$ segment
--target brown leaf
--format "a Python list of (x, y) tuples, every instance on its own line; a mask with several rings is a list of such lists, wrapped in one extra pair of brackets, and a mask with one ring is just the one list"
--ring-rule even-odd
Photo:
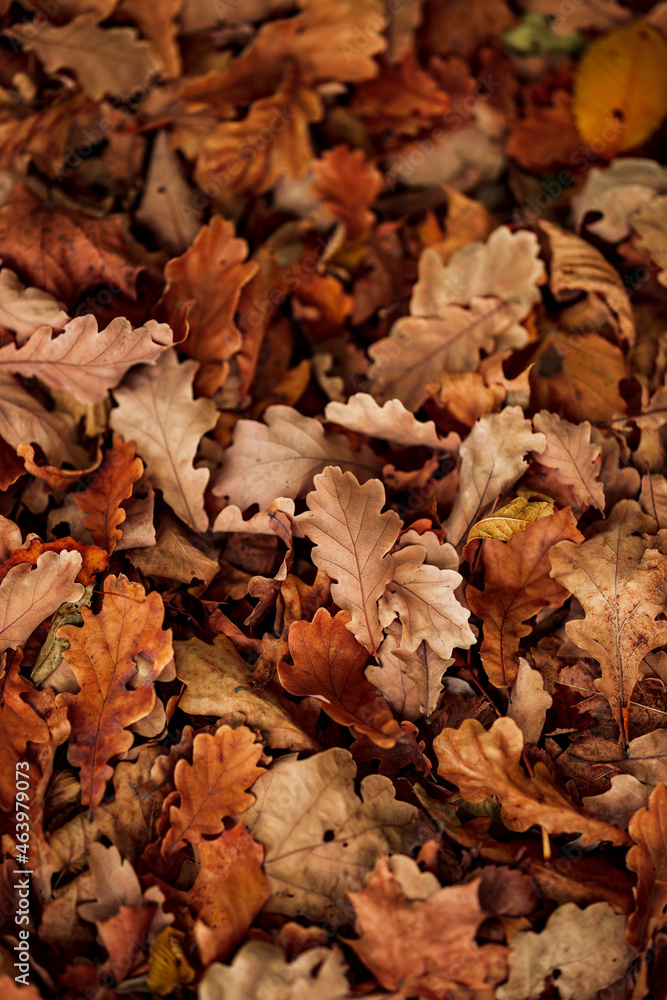
[(454, 447), (454, 435), (449, 435), (447, 439), (443, 439), (438, 436), (433, 421), (421, 422), (397, 399), (388, 400), (381, 408), (369, 393), (356, 393), (348, 398), (346, 402), (329, 402), (324, 410), (327, 420), (359, 433), (386, 440), (399, 447), (416, 447), (421, 446), (437, 449)]
[(42, 554), (48, 552), (61, 553), (65, 552), (78, 553), (81, 558), (80, 567), (75, 577), (76, 583), (87, 586), (95, 576), (105, 571), (108, 561), (108, 557), (105, 551), (97, 546), (82, 544), (66, 536), (55, 541), (44, 543), (34, 537), (28, 545), (14, 551), (6, 562), (0, 566), (0, 581), (4, 579), (12, 567), (27, 563), (33, 566), (37, 564)]
[(78, 601), (83, 593), (83, 585), (74, 582), (82, 564), (82, 558), (78, 552), (65, 550), (59, 553), (48, 551), (39, 554), (34, 569), (29, 560), (11, 567), (0, 584), (0, 653), (7, 649), (22, 646), (37, 626), (63, 603)]
[(557, 414), (542, 410), (533, 419), (534, 428), (546, 436), (546, 448), (539, 455), (538, 461), (542, 465), (557, 471), (559, 480), (572, 487), (575, 496), (582, 506), (593, 506), (604, 512), (605, 500), (603, 484), (599, 481), (600, 469), (600, 446), (590, 442), (591, 426), (587, 420), (576, 425), (560, 418)]
[(324, 711), (335, 721), (351, 727), (353, 732), (364, 734), (380, 746), (392, 747), (400, 734), (400, 728), (383, 699), (378, 698), (373, 687), (363, 674), (369, 654), (345, 626), (350, 618), (349, 613), (341, 611), (334, 618), (324, 608), (320, 608), (311, 622), (301, 621), (293, 622), (289, 630), (289, 650), (295, 665), (290, 666), (284, 662), (278, 663), (278, 676), (283, 687), (292, 694), (299, 696), (313, 696), (322, 701)]
[(373, 80), (367, 81), (356, 87), (351, 105), (352, 109), (364, 119), (375, 133), (389, 132), (395, 135), (418, 135), (428, 123), (441, 119), (450, 108), (452, 102), (450, 96), (441, 90), (431, 75), (421, 69), (414, 52), (409, 50), (398, 66), (381, 65), (380, 72)]
[(27, 442), (38, 444), (50, 462), (58, 466), (67, 463), (75, 468), (83, 468), (88, 460), (88, 454), (75, 440), (75, 420), (67, 414), (48, 411), (15, 377), (6, 372), (0, 372), (0, 434), (6, 443), (14, 449)]
[[(124, 577), (108, 576), (104, 582), (104, 601), (100, 613), (95, 615), (87, 608), (82, 608), (84, 627), (64, 626), (58, 630), (57, 636), (69, 640), (69, 647), (62, 655), (73, 671), (80, 689), (76, 694), (66, 692), (57, 695), (56, 704), (66, 706), (73, 733), (69, 751), (69, 761), (80, 770), (82, 804), (93, 807), (101, 802), (107, 782), (114, 771), (108, 763), (112, 757), (130, 748), (134, 737), (126, 728), (149, 715), (155, 703), (154, 681), (172, 657), (171, 633), (162, 631), (163, 607), (162, 600), (157, 592), (146, 595), (141, 584), (132, 584)], [(138, 676), (137, 657), (144, 657), (150, 665), (146, 674)]]
[(349, 893), (362, 934), (360, 939), (346, 941), (383, 987), (396, 996), (407, 997), (418, 996), (427, 1000), (436, 1000), (464, 989), (473, 990), (480, 995), (491, 995), (488, 991), (503, 980), (506, 974), (506, 947), (498, 944), (478, 945), (475, 939), (479, 928), (486, 916), (479, 903), (480, 879), (439, 889), (424, 899), (408, 898), (386, 860), (382, 858), (363, 891)]
[(347, 240), (353, 242), (372, 226), (376, 217), (370, 210), (383, 185), (383, 176), (365, 157), (362, 150), (351, 150), (346, 146), (337, 146), (323, 154), (322, 159), (313, 161), (311, 168), (315, 179), (313, 190), (316, 196), (322, 200), (324, 208), (332, 218), (344, 224)]
[(394, 511), (381, 512), (384, 501), (384, 490), (379, 480), (372, 480), (361, 486), (351, 472), (343, 473), (332, 465), (315, 478), (316, 489), (307, 496), (308, 511), (296, 518), (299, 526), (316, 545), (311, 555), (315, 565), (337, 581), (332, 587), (332, 598), (341, 608), (350, 612), (351, 618), (348, 628), (362, 645), (372, 652), (376, 652), (383, 637), (377, 604), (392, 576), (393, 560), (388, 554), (397, 538), (400, 528), (400, 519)]
[(444, 729), (435, 739), (433, 744), (439, 761), (439, 774), (458, 787), (464, 800), (474, 803), (482, 802), (490, 795), (497, 796), (501, 809), (501, 818), (508, 829), (523, 832), (535, 824), (552, 834), (569, 833), (581, 834), (584, 844), (607, 839), (613, 844), (624, 845), (629, 842), (625, 831), (609, 824), (573, 804), (569, 798), (555, 787), (544, 764), (538, 761), (534, 768), (534, 777), (527, 777), (520, 764), (524, 741), (522, 732), (511, 718), (498, 718), (488, 732), (476, 719), (465, 719), (458, 730)]
[(518, 668), (517, 657), (521, 638), (530, 634), (533, 628), (525, 623), (544, 607), (559, 607), (567, 598), (567, 590), (550, 577), (549, 551), (559, 540), (570, 539), (575, 544), (583, 539), (570, 510), (565, 508), (548, 517), (537, 520), (506, 542), (495, 539), (487, 539), (483, 541), (484, 591), (468, 586), (466, 596), (472, 611), (484, 621), (484, 636), (480, 651), (484, 668), (491, 683), (497, 687), (513, 685)]
[(0, 272), (0, 324), (15, 333), (18, 345), (23, 344), (38, 327), (48, 326), (57, 331), (61, 330), (68, 321), (68, 317), (54, 297), (38, 288), (26, 288), (10, 268), (3, 268)]
[(234, 237), (234, 224), (214, 215), (208, 226), (201, 228), (193, 244), (182, 256), (173, 259), (166, 265), (164, 274), (167, 284), (160, 303), (167, 317), (180, 303), (194, 300), (188, 315), (189, 335), (178, 348), (202, 363), (195, 378), (195, 389), (199, 395), (211, 396), (222, 384), (229, 369), (227, 362), (240, 349), (242, 342), (241, 334), (233, 322), (242, 289), (258, 270), (257, 264), (249, 262), (244, 263), (248, 250), (246, 241)]
[(90, 531), (95, 543), (111, 553), (123, 534), (119, 526), (125, 521), (126, 513), (121, 505), (122, 501), (131, 497), (134, 483), (140, 479), (143, 473), (143, 464), (139, 458), (135, 458), (135, 448), (132, 442), (125, 444), (121, 438), (115, 435), (111, 447), (106, 453), (104, 461), (85, 490), (75, 495), (76, 504), (87, 516), (84, 522), (85, 527)]
[(608, 701), (624, 741), (628, 738), (628, 707), (639, 673), (639, 666), (646, 654), (667, 641), (667, 623), (654, 619), (664, 609), (667, 566), (667, 558), (651, 547), (648, 541), (636, 533), (655, 531), (655, 521), (644, 514), (635, 500), (623, 500), (618, 502), (599, 533), (579, 545), (566, 541), (559, 543), (550, 553), (552, 576), (578, 598), (585, 611), (585, 619), (567, 622), (565, 629), (570, 638), (601, 664), (602, 678), (595, 681), (595, 685)]
[(667, 905), (667, 786), (661, 782), (652, 792), (646, 809), (639, 809), (630, 821), (629, 832), (634, 842), (627, 856), (626, 865), (639, 876), (636, 891), (636, 908), (628, 922), (626, 938), (631, 946), (642, 948), (651, 943), (655, 932), (664, 927), (664, 912)]
[(198, 536), (193, 536), (177, 518), (166, 512), (159, 519), (156, 540), (153, 545), (131, 548), (127, 553), (133, 565), (149, 576), (165, 577), (169, 579), (189, 584), (195, 579), (201, 580), (208, 587), (220, 569), (217, 550), (203, 543)]
[(558, 330), (547, 334), (536, 353), (530, 373), (531, 401), (535, 408), (544, 408), (558, 413), (573, 422), (610, 420), (626, 411), (626, 403), (619, 391), (619, 383), (627, 374), (623, 352), (603, 337), (593, 333), (582, 336)]
[(232, 729), (228, 726), (220, 726), (214, 736), (204, 733), (195, 737), (191, 765), (185, 760), (179, 760), (174, 771), (174, 783), (181, 802), (176, 805), (167, 800), (164, 809), (169, 811), (169, 826), (161, 842), (161, 853), (168, 854), (183, 841), (200, 844), (203, 835), (210, 836), (221, 834), (223, 830), (222, 820), (233, 813), (242, 812), (254, 802), (254, 797), (245, 790), (266, 770), (255, 766), (262, 754), (262, 745), (255, 742), (254, 734), (244, 726)]
[(208, 517), (204, 509), (203, 495), (209, 476), (208, 469), (192, 467), (201, 435), (213, 427), (217, 418), (214, 404), (209, 400), (193, 398), (192, 382), (198, 365), (193, 361), (179, 362), (175, 352), (166, 351), (154, 367), (143, 367), (131, 373), (123, 386), (115, 391), (114, 395), (119, 405), (110, 416), (111, 427), (127, 441), (134, 441), (153, 485), (161, 490), (167, 503), (193, 530), (204, 531), (208, 528)]

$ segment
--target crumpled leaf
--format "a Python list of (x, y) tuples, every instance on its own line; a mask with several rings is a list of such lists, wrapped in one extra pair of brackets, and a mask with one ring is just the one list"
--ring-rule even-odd
[(556, 543), (568, 538), (574, 544), (583, 538), (568, 507), (547, 517), (537, 520), (506, 542), (488, 538), (483, 542), (484, 591), (468, 585), (466, 596), (473, 612), (483, 620), (484, 637), (480, 649), (483, 665), (490, 682), (497, 687), (512, 685), (516, 679), (518, 667), (517, 656), (521, 638), (530, 634), (533, 628), (525, 623), (544, 607), (560, 607), (568, 597), (566, 588), (552, 579), (548, 553)]
[(119, 526), (125, 521), (126, 513), (121, 503), (132, 495), (133, 484), (139, 480), (143, 473), (143, 464), (139, 458), (135, 458), (135, 448), (133, 443), (126, 444), (120, 437), (114, 436), (111, 449), (106, 452), (103, 463), (85, 490), (75, 495), (76, 504), (87, 516), (84, 522), (85, 527), (89, 530), (95, 543), (111, 553), (123, 534)]
[(620, 500), (598, 533), (579, 545), (566, 541), (560, 542), (550, 553), (552, 576), (578, 598), (585, 611), (585, 618), (568, 622), (564, 628), (572, 640), (600, 663), (603, 678), (595, 680), (595, 685), (608, 701), (623, 738), (628, 739), (628, 707), (639, 673), (639, 665), (646, 654), (667, 642), (667, 623), (654, 620), (664, 609), (667, 574), (667, 559), (637, 533), (655, 531), (655, 521), (644, 513), (635, 500)]
[(282, 948), (265, 941), (250, 941), (240, 948), (231, 965), (213, 964), (206, 970), (199, 987), (199, 1000), (263, 1000), (269, 990), (274, 993), (278, 988), (280, 1000), (341, 1000), (349, 996), (349, 987), (345, 973), (346, 967), (340, 949), (336, 946), (330, 949), (320, 946), (310, 948), (288, 962)]
[(82, 557), (77, 551), (66, 551), (58, 553), (48, 551), (40, 554), (34, 567), (28, 562), (22, 562), (9, 570), (0, 584), (0, 653), (7, 649), (22, 646), (37, 626), (63, 603), (79, 601), (85, 588), (74, 581), (82, 565)]
[[(126, 728), (151, 714), (155, 701), (154, 681), (172, 658), (171, 632), (162, 631), (163, 607), (161, 596), (155, 591), (147, 595), (140, 584), (132, 584), (124, 577), (109, 575), (104, 581), (104, 599), (101, 611), (96, 616), (87, 608), (81, 608), (84, 627), (63, 626), (57, 636), (68, 639), (70, 646), (62, 655), (73, 671), (80, 689), (76, 694), (65, 692), (57, 695), (56, 705), (66, 705), (73, 735), (69, 751), (69, 761), (80, 770), (82, 804), (92, 807), (100, 803), (113, 770), (109, 760), (132, 746), (133, 736)], [(140, 674), (135, 658), (142, 656), (150, 666)]]
[(607, 839), (613, 844), (624, 845), (629, 842), (625, 831), (609, 824), (573, 804), (571, 800), (554, 785), (545, 764), (538, 761), (534, 766), (534, 777), (527, 777), (520, 764), (524, 741), (522, 732), (512, 719), (501, 716), (487, 732), (477, 719), (466, 718), (458, 730), (444, 728), (433, 743), (439, 762), (438, 773), (458, 787), (464, 800), (473, 803), (483, 802), (490, 795), (496, 795), (500, 804), (502, 821), (508, 829), (522, 832), (537, 824), (552, 834), (579, 833), (584, 844)]
[(395, 800), (391, 780), (375, 773), (362, 778), (359, 798), (354, 790), (356, 766), (350, 753), (343, 748), (335, 747), (301, 761), (293, 754), (274, 761), (270, 769), (252, 786), (257, 803), (241, 816), (252, 836), (265, 848), (264, 870), (270, 882), (273, 894), (266, 906), (266, 911), (294, 915), (301, 914), (312, 920), (331, 920), (345, 923), (351, 918), (351, 908), (346, 898), (347, 891), (359, 889), (379, 858), (390, 851), (408, 853), (414, 841), (411, 824), (416, 812), (414, 806)]
[(634, 843), (627, 855), (626, 865), (639, 876), (636, 891), (636, 909), (629, 919), (626, 937), (629, 944), (635, 947), (643, 947), (652, 941), (654, 933), (664, 927), (667, 902), (667, 786), (661, 782), (652, 791), (647, 808), (639, 809), (630, 821), (628, 829)]
[(169, 826), (161, 842), (161, 853), (167, 854), (182, 841), (199, 844), (203, 835), (212, 836), (223, 833), (223, 818), (250, 806), (255, 798), (245, 790), (265, 771), (256, 765), (262, 753), (262, 744), (257, 744), (253, 733), (244, 726), (234, 729), (222, 725), (213, 736), (203, 732), (194, 738), (191, 765), (184, 759), (179, 760), (174, 771), (175, 796), (181, 796), (178, 806), (167, 798), (163, 808), (169, 815)]
[(359, 642), (371, 652), (376, 652), (382, 639), (378, 602), (392, 577), (394, 561), (388, 554), (398, 536), (401, 521), (394, 511), (380, 512), (385, 501), (383, 485), (376, 479), (361, 485), (352, 473), (330, 466), (315, 478), (315, 489), (306, 499), (309, 510), (296, 518), (298, 525), (315, 544), (312, 554), (313, 563), (337, 582), (332, 585), (332, 597), (339, 607), (350, 612), (351, 620), (347, 626)]
[(324, 608), (320, 608), (311, 622), (295, 621), (289, 627), (289, 651), (294, 662), (291, 666), (284, 662), (278, 663), (278, 676), (284, 689), (297, 696), (315, 696), (321, 701), (325, 712), (337, 722), (351, 727), (354, 733), (363, 733), (379, 746), (392, 747), (402, 731), (384, 701), (378, 698), (372, 685), (364, 676), (364, 668), (368, 659), (368, 653), (346, 627), (350, 617), (347, 612), (339, 612), (334, 618)]
[(624, 935), (626, 919), (622, 914), (616, 914), (607, 902), (598, 902), (581, 910), (574, 902), (559, 906), (550, 916), (542, 932), (521, 931), (513, 938), (509, 955), (510, 973), (508, 982), (497, 990), (498, 1000), (539, 1000), (544, 988), (546, 978), (558, 968), (559, 972), (556, 983), (561, 1000), (575, 1000), (592, 997), (619, 979), (633, 956), (632, 950), (625, 944)]
[(460, 448), (461, 463), (459, 475), (459, 489), (450, 515), (444, 525), (448, 540), (457, 547), (465, 537), (471, 526), (488, 505), (501, 493), (508, 489), (529, 466), (523, 456), (527, 451), (541, 452), (545, 445), (544, 434), (533, 434), (529, 420), (525, 419), (521, 408), (517, 406), (507, 406), (499, 414), (485, 414), (476, 423)]
[(599, 457), (601, 449), (600, 445), (591, 443), (591, 425), (587, 420), (577, 424), (561, 419), (557, 414), (542, 410), (532, 418), (535, 429), (545, 435), (546, 447), (539, 455), (540, 464), (557, 471), (559, 480), (571, 486), (576, 498), (582, 506), (595, 506), (600, 512), (604, 511), (605, 500), (603, 483), (599, 481), (600, 469)]
[(348, 944), (385, 989), (392, 991), (392, 996), (411, 997), (418, 996), (427, 1000), (436, 1000), (460, 990), (487, 991), (506, 977), (506, 946), (497, 944), (477, 945), (475, 936), (486, 915), (479, 901), (480, 878), (464, 884), (440, 888), (424, 899), (409, 898), (390, 869), (386, 859), (382, 858), (363, 890), (350, 893), (361, 935), (358, 940), (347, 940)]
[(233, 445), (226, 451), (222, 470), (212, 489), (214, 496), (227, 496), (230, 502), (243, 510), (256, 502), (263, 511), (278, 497), (299, 498), (307, 493), (315, 476), (327, 466), (338, 466), (344, 471), (351, 471), (363, 482), (374, 477), (381, 464), (367, 447), (354, 451), (347, 438), (340, 435), (326, 434), (321, 424), (312, 418), (304, 416), (289, 406), (276, 405), (268, 408), (264, 414), (265, 424), (242, 419), (235, 425)]
[(193, 361), (179, 362), (175, 353), (167, 350), (153, 367), (143, 367), (129, 375), (124, 385), (113, 393), (119, 405), (110, 416), (111, 427), (127, 441), (134, 441), (154, 487), (161, 489), (167, 504), (193, 529), (204, 532), (208, 526), (208, 517), (204, 509), (203, 494), (210, 474), (206, 468), (193, 468), (193, 462), (201, 436), (213, 427), (217, 418), (216, 408), (210, 400), (192, 398), (192, 382), (198, 365)]
[(333, 401), (328, 403), (325, 409), (326, 419), (353, 431), (389, 441), (393, 445), (406, 448), (421, 446), (435, 449), (448, 448), (454, 444), (453, 435), (449, 435), (447, 440), (438, 436), (433, 421), (421, 422), (397, 399), (388, 400), (381, 408), (369, 393), (356, 393), (348, 398), (345, 403)]
[(242, 336), (233, 321), (242, 289), (258, 270), (257, 263), (244, 262), (248, 251), (247, 241), (235, 237), (234, 224), (215, 215), (208, 225), (200, 229), (192, 245), (182, 256), (171, 259), (165, 267), (165, 278), (167, 285), (159, 303), (168, 316), (180, 303), (192, 301), (192, 306), (188, 313), (189, 334), (179, 349), (201, 363), (195, 378), (195, 389), (199, 395), (211, 396), (224, 381), (229, 367), (226, 363), (242, 346)]

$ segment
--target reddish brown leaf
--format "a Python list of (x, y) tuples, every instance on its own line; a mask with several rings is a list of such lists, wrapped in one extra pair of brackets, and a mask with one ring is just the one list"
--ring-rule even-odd
[(110, 555), (123, 533), (119, 526), (125, 521), (126, 514), (120, 503), (132, 495), (133, 484), (142, 477), (144, 467), (141, 459), (135, 457), (135, 447), (133, 442), (125, 443), (119, 436), (114, 435), (111, 449), (107, 451), (102, 465), (96, 472), (86, 490), (75, 495), (75, 500), (78, 507), (87, 514), (84, 524), (91, 533), (96, 544), (105, 549)]
[(41, 555), (46, 552), (53, 552), (58, 553), (67, 552), (78, 553), (81, 557), (80, 567), (75, 578), (77, 583), (87, 586), (95, 576), (104, 571), (108, 563), (108, 553), (98, 546), (84, 545), (67, 536), (52, 542), (42, 542), (34, 538), (26, 548), (16, 549), (5, 563), (0, 566), (0, 581), (2, 581), (9, 571), (15, 566), (27, 563), (33, 566), (37, 564)]

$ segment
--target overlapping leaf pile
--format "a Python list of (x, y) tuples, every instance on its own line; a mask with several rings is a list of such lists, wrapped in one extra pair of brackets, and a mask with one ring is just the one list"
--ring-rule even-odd
[(667, 167), (661, 163), (667, 102), (667, 4), (520, 0), (0, 0), (0, 806), (3, 810), (0, 929), (0, 994), (12, 1000), (171, 997), (175, 1000), (556, 1000), (660, 1000), (667, 976), (667, 331)]

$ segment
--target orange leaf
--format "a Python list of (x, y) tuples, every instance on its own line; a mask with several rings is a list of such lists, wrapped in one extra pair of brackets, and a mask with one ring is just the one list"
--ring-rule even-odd
[(111, 553), (122, 536), (119, 526), (125, 519), (126, 515), (120, 503), (131, 496), (133, 485), (143, 474), (143, 464), (140, 458), (135, 458), (135, 447), (133, 442), (125, 443), (120, 436), (114, 435), (111, 449), (107, 452), (103, 463), (84, 492), (75, 495), (75, 501), (78, 507), (89, 515), (84, 522), (85, 527), (89, 529), (96, 544)]
[(362, 150), (351, 150), (343, 144), (325, 152), (320, 160), (313, 161), (312, 168), (315, 179), (313, 190), (317, 197), (323, 199), (323, 206), (330, 215), (345, 225), (347, 241), (354, 241), (373, 225), (376, 216), (369, 210), (383, 186), (382, 174), (365, 157)]
[(177, 792), (180, 796), (180, 806), (165, 802), (165, 811), (170, 805), (169, 816), (170, 826), (162, 841), (161, 850), (166, 856), (180, 842), (200, 843), (203, 835), (221, 834), (223, 817), (247, 810), (254, 802), (254, 796), (246, 791), (265, 770), (256, 766), (262, 754), (262, 746), (256, 742), (253, 732), (244, 726), (234, 729), (224, 724), (217, 730), (214, 736), (204, 733), (198, 735), (194, 740), (192, 765), (183, 759), (177, 763), (174, 773), (174, 780)]
[(665, 921), (665, 908), (667, 904), (667, 786), (661, 782), (652, 790), (647, 809), (639, 809), (630, 820), (629, 832), (635, 843), (627, 854), (627, 867), (636, 873), (639, 879), (636, 891), (636, 909), (629, 919), (627, 929), (627, 940), (630, 945), (642, 948), (651, 943), (655, 931), (662, 929)]
[(359, 643), (345, 625), (350, 619), (349, 613), (340, 611), (334, 618), (322, 607), (316, 613), (312, 622), (300, 621), (293, 622), (289, 630), (289, 649), (295, 665), (291, 667), (283, 661), (278, 664), (278, 673), (281, 684), (289, 693), (299, 696), (314, 696), (321, 700), (324, 711), (337, 722), (350, 727), (356, 732), (367, 735), (374, 743), (384, 747), (393, 747), (401, 732), (385, 701), (377, 696), (374, 687), (364, 676), (364, 669), (368, 659), (368, 651)]
[[(134, 737), (126, 728), (151, 714), (155, 701), (154, 682), (173, 655), (170, 632), (161, 628), (164, 613), (162, 599), (156, 591), (146, 595), (142, 586), (112, 575), (105, 579), (103, 608), (97, 616), (87, 608), (82, 608), (83, 627), (65, 626), (57, 630), (57, 638), (66, 638), (70, 645), (62, 655), (73, 671), (80, 689), (77, 693), (58, 693), (56, 704), (66, 706), (74, 737), (69, 750), (69, 762), (81, 769), (82, 804), (92, 807), (100, 803), (114, 769), (108, 764), (112, 757), (129, 749)], [(138, 676), (137, 657), (149, 660), (150, 670)]]
[[(108, 563), (108, 553), (96, 546), (83, 544), (68, 536), (51, 542), (43, 542), (37, 539), (33, 539), (27, 548), (15, 550), (7, 561), (0, 568), (0, 582), (13, 567), (26, 563), (36, 565), (41, 555), (47, 552), (78, 552), (81, 557), (81, 566), (75, 578), (77, 583), (87, 586), (93, 578), (105, 570)], [(47, 617), (46, 613), (43, 618)]]
[[(0, 671), (0, 809), (9, 811), (14, 801), (20, 771), (14, 769), (18, 761), (24, 761), (28, 742), (38, 744), (48, 743), (52, 735), (47, 723), (30, 703), (36, 693), (34, 686), (19, 674), (20, 654), (13, 661), (7, 670), (3, 665)], [(30, 775), (26, 771), (26, 778)]]

